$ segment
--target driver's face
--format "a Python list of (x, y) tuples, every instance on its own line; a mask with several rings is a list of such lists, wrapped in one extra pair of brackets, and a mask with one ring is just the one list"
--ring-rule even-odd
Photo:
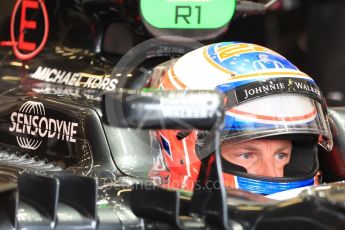
[(221, 150), (223, 158), (230, 162), (241, 166), (245, 168), (248, 173), (262, 176), (277, 177), (283, 177), (284, 167), (290, 160), (291, 155), (292, 145), (290, 140), (280, 140), (260, 139), (252, 140), (235, 144), (231, 143), (222, 143)]

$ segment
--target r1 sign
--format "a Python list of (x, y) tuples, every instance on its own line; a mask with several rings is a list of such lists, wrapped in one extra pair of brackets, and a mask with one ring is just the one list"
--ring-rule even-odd
[(142, 17), (147, 23), (156, 28), (163, 29), (218, 29), (228, 24), (234, 14), (235, 6), (235, 0), (159, 0), (140, 0), (140, 9)]

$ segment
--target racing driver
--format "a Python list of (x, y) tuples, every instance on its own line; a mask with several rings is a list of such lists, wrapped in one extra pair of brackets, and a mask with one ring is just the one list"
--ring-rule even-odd
[[(312, 78), (302, 72), (281, 55), (265, 47), (253, 44), (233, 42), (223, 42), (202, 47), (186, 54), (177, 60), (168, 61), (156, 67), (152, 78), (151, 87), (158, 88), (162, 90), (179, 90), (190, 89), (217, 90), (225, 94), (225, 125), (221, 140), (221, 155), (223, 163), (223, 174), (225, 185), (230, 188), (237, 188), (265, 195), (311, 185), (318, 183), (318, 144), (329, 151), (333, 144), (327, 117), (327, 111), (322, 94)], [(199, 171), (201, 155), (197, 147), (205, 136), (205, 132), (195, 131), (188, 132), (179, 130), (160, 130), (153, 133), (153, 141), (156, 147), (154, 166), (150, 172), (150, 177), (165, 186), (171, 188), (192, 190)]]

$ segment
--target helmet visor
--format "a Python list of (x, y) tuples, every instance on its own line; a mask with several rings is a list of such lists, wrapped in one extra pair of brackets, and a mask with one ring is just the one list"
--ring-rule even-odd
[(255, 99), (233, 107), (227, 110), (225, 116), (225, 128), (222, 134), (222, 141), (228, 141), (233, 143), (271, 136), (286, 134), (313, 134), (319, 136), (318, 143), (327, 150), (331, 150), (333, 145), (332, 138), (326, 114), (321, 104), (317, 101), (304, 95), (292, 94), (284, 94), (282, 95), (272, 95)]

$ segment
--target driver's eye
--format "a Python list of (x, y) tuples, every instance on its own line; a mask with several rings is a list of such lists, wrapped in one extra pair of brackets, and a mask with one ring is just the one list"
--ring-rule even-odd
[(287, 156), (287, 154), (285, 153), (278, 153), (277, 156), (277, 158), (281, 160), (286, 158)]
[(243, 153), (239, 155), (241, 156), (241, 157), (245, 159), (249, 159), (251, 155), (250, 153)]

